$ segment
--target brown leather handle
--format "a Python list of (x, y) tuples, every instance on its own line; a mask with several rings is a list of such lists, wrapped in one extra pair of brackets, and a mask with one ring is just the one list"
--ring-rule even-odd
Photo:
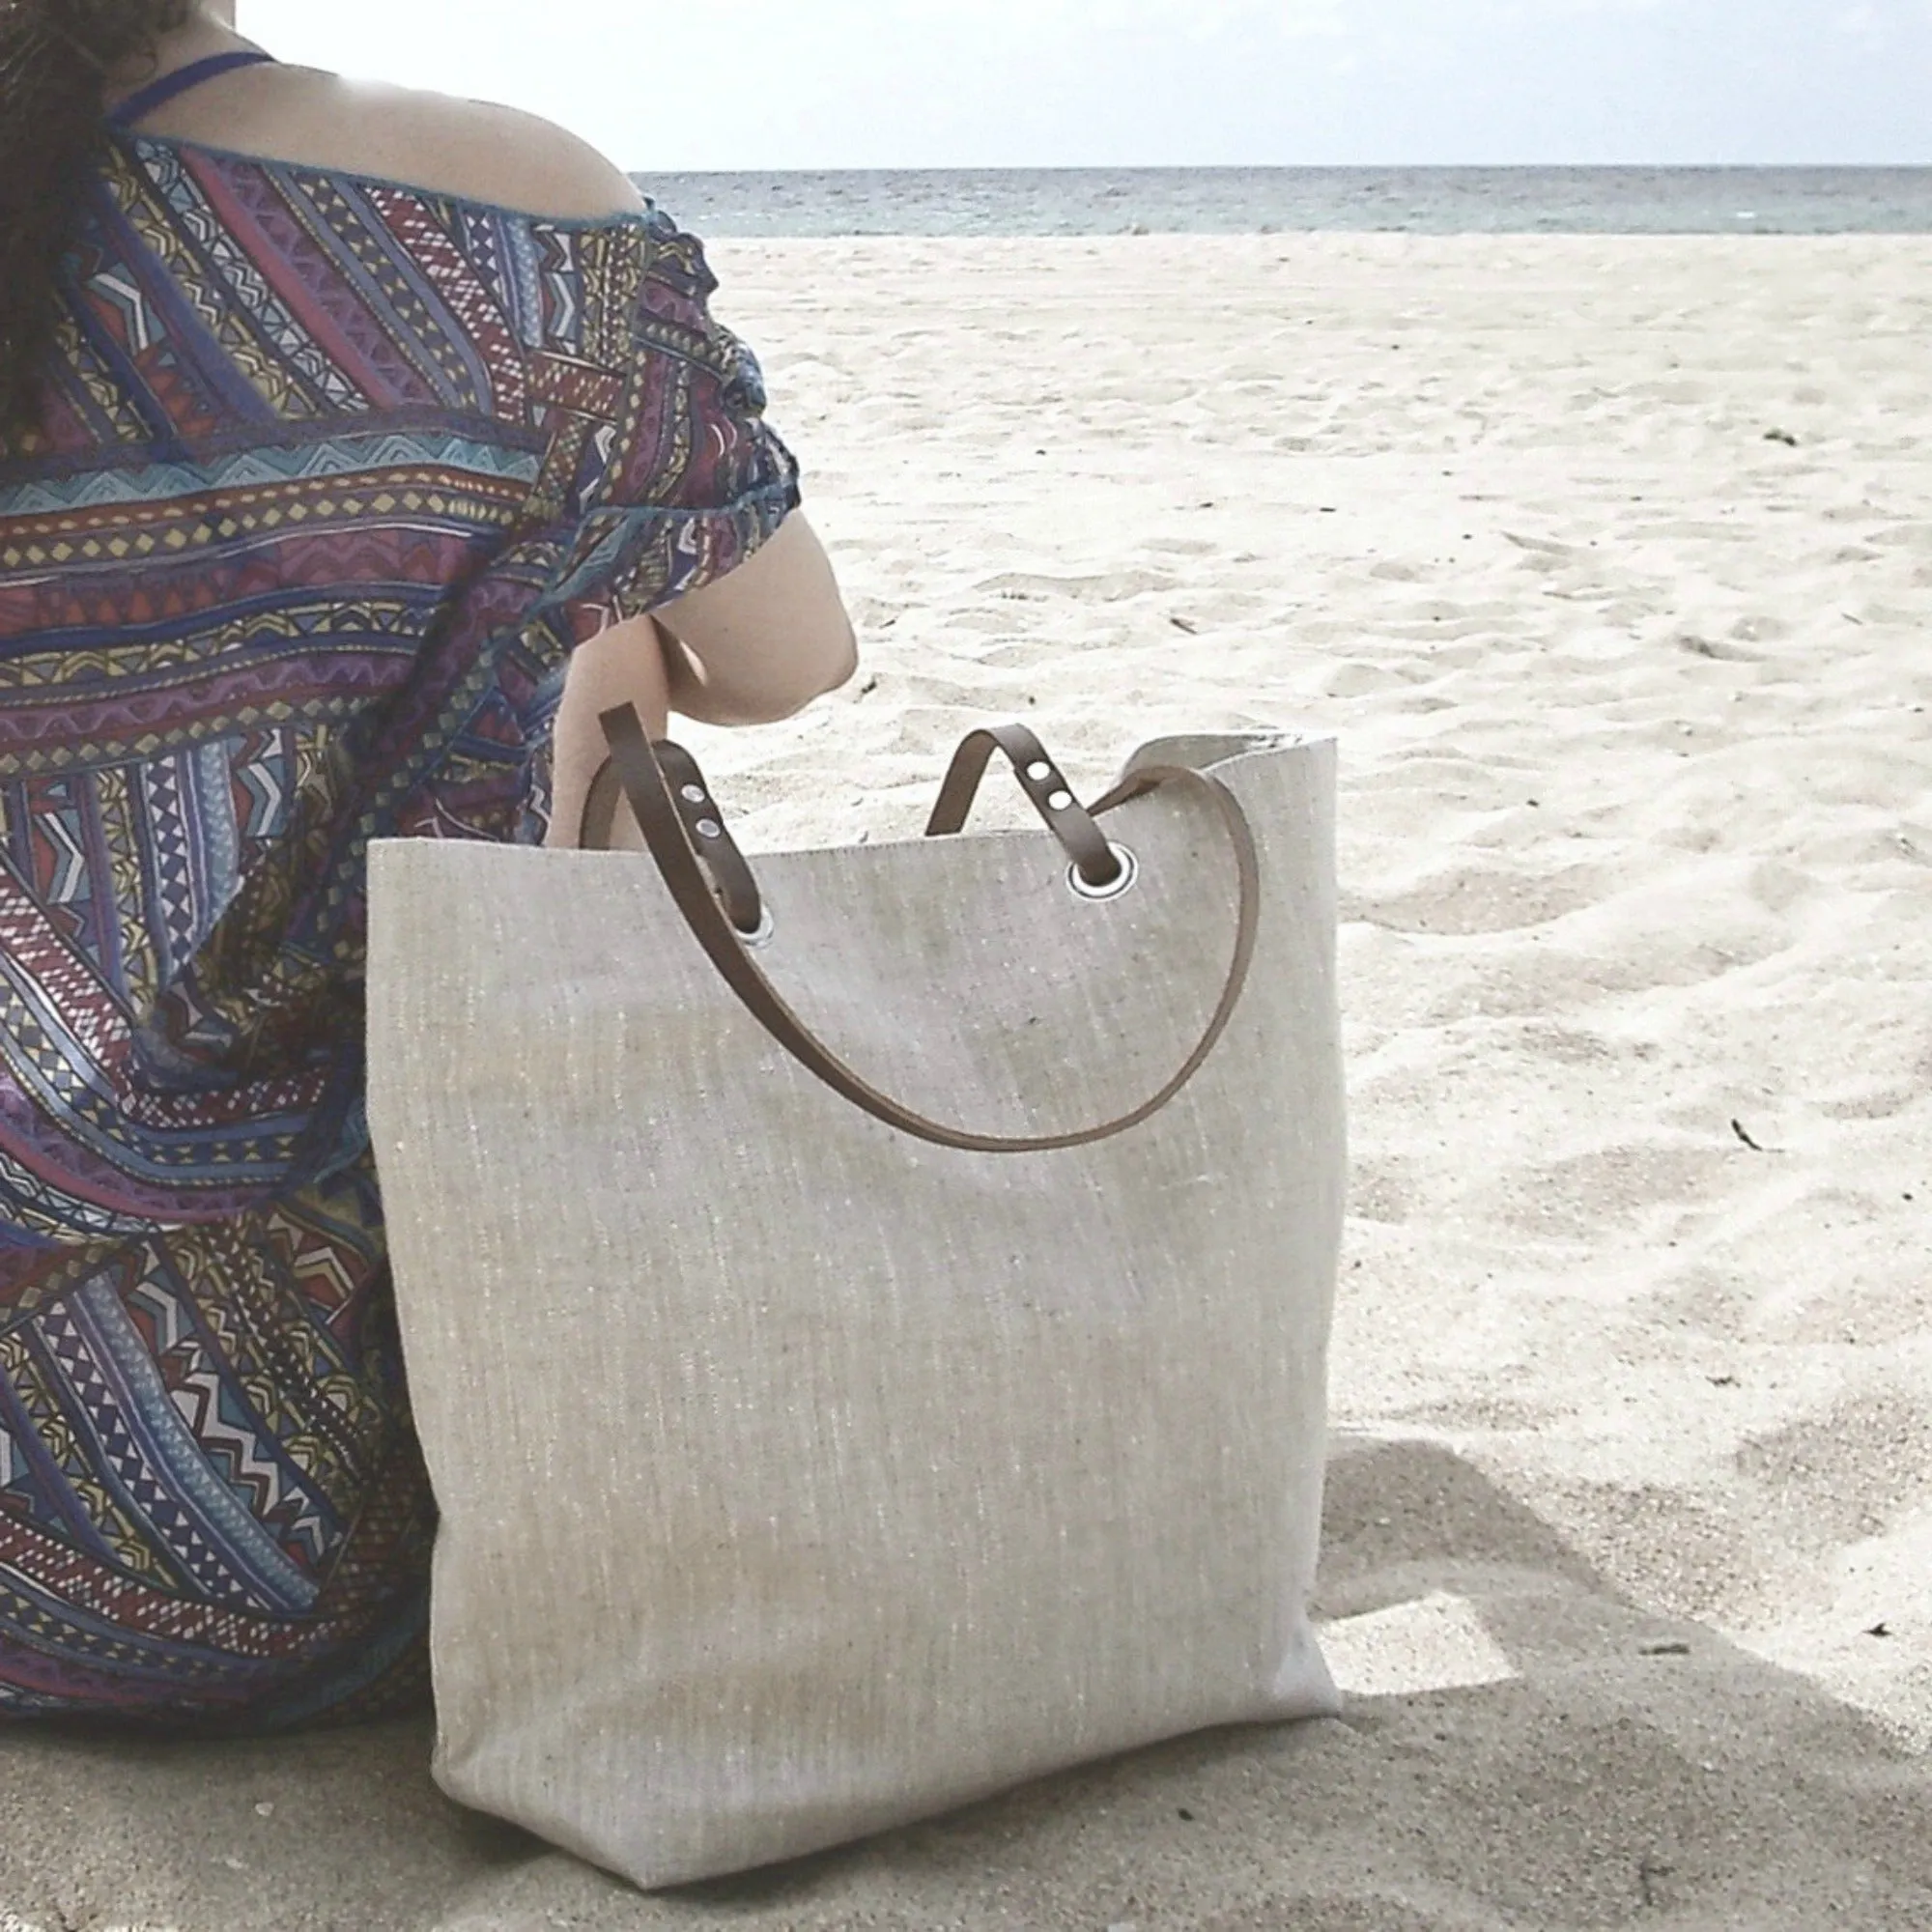
[[(1089, 1129), (1061, 1135), (1008, 1137), (980, 1134), (929, 1120), (876, 1090), (811, 1033), (759, 968), (710, 882), (677, 805), (661, 746), (653, 748), (634, 706), (626, 705), (601, 714), (614, 769), (665, 882), (697, 941), (743, 1005), (792, 1057), (833, 1090), (877, 1120), (923, 1142), (964, 1151), (996, 1154), (1053, 1152), (1097, 1145), (1138, 1127), (1167, 1107), (1200, 1071), (1233, 1019), (1252, 967), (1263, 898), (1259, 858), (1244, 812), (1230, 789), (1208, 775), (1176, 766), (1142, 769), (1094, 808), (1094, 816), (1155, 789), (1171, 786), (1190, 791), (1214, 805), (1236, 852), (1239, 873), (1238, 924), (1230, 971), (1209, 1026), (1182, 1067), (1154, 1096), (1126, 1116)], [(1109, 847), (1109, 865), (1120, 864)]]
[[(746, 936), (755, 936), (763, 922), (762, 900), (753, 874), (727, 828), (695, 757), (681, 747), (662, 740), (655, 749), (662, 768), (672, 788), (673, 804), (735, 927)], [(581, 820), (579, 845), (585, 850), (609, 850), (614, 836), (616, 806), (624, 791), (614, 759), (607, 759), (593, 780)]]
[(1026, 792), (1088, 886), (1100, 891), (1120, 883), (1123, 867), (1094, 818), (1081, 804), (1037, 737), (1024, 724), (1012, 724), (977, 729), (960, 745), (944, 782), (927, 828), (927, 837), (952, 836), (963, 829), (995, 749), (1004, 752)]
[(579, 825), (578, 845), (582, 850), (610, 851), (614, 838), (617, 809), (623, 798), (623, 787), (613, 759), (607, 758), (594, 777), (586, 795)]

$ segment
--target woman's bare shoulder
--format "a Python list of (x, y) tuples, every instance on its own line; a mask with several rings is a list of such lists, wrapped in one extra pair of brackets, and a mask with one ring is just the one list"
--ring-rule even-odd
[(641, 209), (639, 190), (620, 170), (587, 142), (538, 116), (498, 104), (355, 83), (343, 83), (354, 103), (349, 109), (371, 145), (384, 142), (390, 158), (375, 172), (474, 199), (564, 218), (590, 218)]
[(641, 210), (641, 197), (626, 176), (591, 145), (552, 122), (508, 106), (330, 75), (296, 68), (258, 70), (258, 84), (245, 96), (237, 86), (218, 103), (210, 91), (205, 121), (188, 96), (178, 114), (153, 125), (161, 131), (303, 165), (371, 176), (564, 220), (594, 219)]

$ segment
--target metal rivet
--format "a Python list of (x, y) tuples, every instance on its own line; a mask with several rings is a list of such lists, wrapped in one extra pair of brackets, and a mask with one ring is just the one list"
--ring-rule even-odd
[(708, 839), (717, 839), (723, 837), (723, 827), (717, 820), (704, 819), (697, 822), (696, 829), (699, 837)]
[(686, 785), (682, 790), (681, 795), (686, 802), (696, 805), (701, 805), (707, 802), (707, 794), (700, 785)]
[(1027, 776), (1037, 782), (1046, 782), (1055, 777), (1055, 770), (1049, 763), (1036, 762), (1028, 768)]
[(1072, 809), (1075, 803), (1073, 795), (1064, 790), (1055, 793), (1049, 798), (1048, 803), (1051, 810), (1063, 812)]
[(1067, 886), (1078, 897), (1095, 903), (1106, 902), (1122, 896), (1137, 885), (1140, 874), (1139, 862), (1130, 849), (1118, 844), (1111, 844), (1110, 848), (1120, 864), (1120, 871), (1116, 879), (1103, 886), (1092, 886), (1083, 877), (1077, 865), (1068, 867)]

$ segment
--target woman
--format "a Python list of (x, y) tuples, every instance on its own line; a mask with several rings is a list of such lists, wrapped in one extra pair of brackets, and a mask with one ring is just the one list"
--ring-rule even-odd
[(364, 86), (270, 63), (211, 0), (13, 0), (0, 11), (0, 1717), (66, 1715), (200, 1728), (264, 1729), (389, 1712), (420, 1695), (431, 1503), (408, 1419), (360, 1093), (363, 853), (372, 837), (535, 839), (573, 820), (597, 760), (595, 710), (629, 696), (661, 730), (668, 706), (726, 724), (783, 717), (851, 674), (852, 634), (747, 353), (709, 318), (703, 255), (609, 165), (562, 132), (504, 110)]

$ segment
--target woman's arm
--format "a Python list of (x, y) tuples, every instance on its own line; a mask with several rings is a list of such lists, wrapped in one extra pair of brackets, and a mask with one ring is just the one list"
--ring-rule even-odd
[(749, 725), (781, 721), (850, 679), (859, 665), (854, 632), (828, 557), (804, 515), (795, 512), (749, 561), (721, 580), (660, 610), (654, 616), (664, 639), (670, 710), (715, 725)]
[[(636, 704), (652, 737), (667, 735), (670, 711), (712, 724), (740, 725), (778, 722), (849, 680), (858, 665), (854, 631), (824, 550), (803, 515), (795, 512), (751, 559), (724, 578), (646, 616), (611, 627), (576, 650), (554, 735), (553, 844), (575, 846), (588, 787), (609, 754), (598, 720), (601, 712), (627, 702)], [(619, 834), (628, 826), (628, 813), (619, 813)]]

